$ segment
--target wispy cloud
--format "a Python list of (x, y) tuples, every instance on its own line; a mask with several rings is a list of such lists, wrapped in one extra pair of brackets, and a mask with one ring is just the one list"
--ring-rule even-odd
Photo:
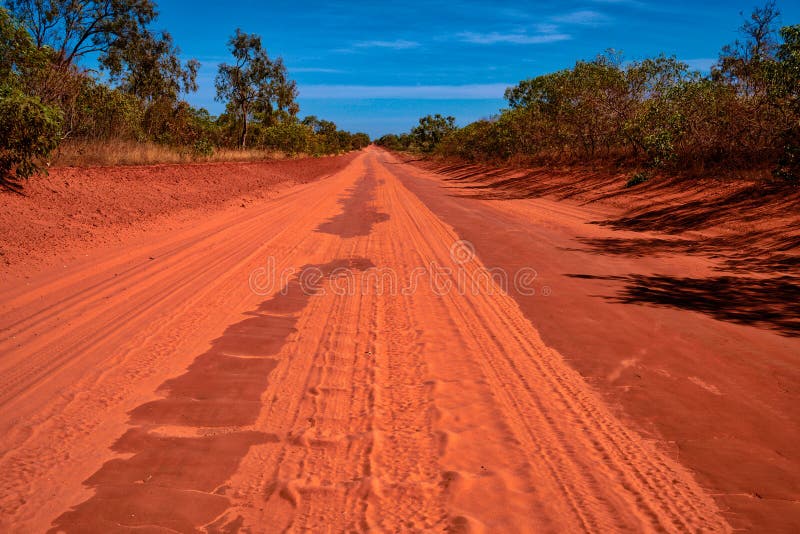
[(677, 13), (682, 11), (680, 3), (656, 2), (647, 2), (639, 0), (590, 0), (592, 3), (601, 5), (633, 8), (639, 10), (653, 12)]
[(395, 40), (374, 40), (357, 42), (353, 44), (353, 48), (386, 48), (398, 50), (402, 50), (420, 47), (419, 42), (402, 39), (397, 39)]
[(346, 85), (312, 84), (303, 85), (299, 87), (300, 97), (310, 99), (410, 99), (433, 100), (463, 99), (467, 100), (486, 99), (501, 99), (506, 88), (514, 84), (504, 83), (486, 84), (442, 85), (417, 85), (413, 86), (391, 85), (368, 86), (364, 85)]
[(597, 26), (613, 21), (610, 17), (598, 11), (590, 10), (580, 10), (549, 17), (547, 23), (541, 23), (533, 26), (512, 28), (507, 31), (499, 31), (485, 32), (467, 31), (457, 34), (457, 38), (463, 42), (486, 45), (499, 44), (544, 44), (564, 41), (572, 39), (572, 34), (565, 28), (580, 26)]
[(340, 69), (329, 68), (311, 67), (299, 67), (291, 68), (288, 69), (292, 72), (301, 73), (341, 73), (346, 72)]
[(595, 26), (609, 22), (610, 18), (606, 15), (597, 11), (589, 10), (580, 10), (553, 17), (554, 21), (559, 23), (575, 25)]
[(542, 44), (568, 40), (572, 38), (569, 34), (549, 31), (543, 32), (530, 33), (523, 31), (515, 31), (511, 32), (491, 32), (487, 33), (469, 32), (462, 32), (457, 35), (460, 41), (476, 44), (495, 44), (499, 43), (520, 44)]
[(613, 5), (615, 4), (624, 5), (645, 6), (644, 2), (637, 0), (590, 0), (594, 3), (603, 4), (609, 4)]

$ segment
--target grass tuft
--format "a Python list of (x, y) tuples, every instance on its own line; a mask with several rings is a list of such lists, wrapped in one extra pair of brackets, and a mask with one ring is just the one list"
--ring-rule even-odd
[(52, 167), (76, 167), (161, 164), (175, 164), (199, 162), (223, 162), (256, 161), (285, 159), (286, 155), (279, 151), (227, 149), (199, 150), (190, 147), (186, 148), (174, 147), (148, 142), (139, 142), (128, 140), (109, 140), (105, 141), (66, 141), (60, 146), (51, 163)]
[(647, 182), (649, 180), (649, 176), (645, 171), (641, 171), (634, 174), (627, 182), (625, 186), (627, 188), (633, 187), (640, 184)]

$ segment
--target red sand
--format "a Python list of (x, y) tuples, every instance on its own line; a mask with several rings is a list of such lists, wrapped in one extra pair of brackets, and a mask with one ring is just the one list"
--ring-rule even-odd
[(0, 231), (0, 276), (19, 274), (64, 260), (68, 263), (100, 245), (111, 245), (123, 243), (150, 230), (168, 230), (204, 217), (226, 206), (245, 207), (252, 202), (274, 196), (278, 190), (315, 180), (341, 170), (354, 155), (252, 163), (204, 163), (188, 165), (161, 165), (83, 168), (52, 168), (47, 176), (38, 176), (25, 183), (21, 195), (1, 190)]
[[(59, 174), (30, 185), (30, 199), (14, 198), (1, 228), (27, 227), (39, 217), (72, 262), (54, 265), (41, 230), (32, 238), (4, 236), (8, 275), (0, 285), (0, 530), (98, 532), (137, 529), (188, 531), (375, 530), (494, 531), (549, 530), (795, 530), (800, 526), (798, 428), (800, 354), (792, 286), (776, 279), (771, 261), (792, 262), (766, 254), (746, 280), (723, 280), (737, 255), (714, 240), (730, 231), (715, 223), (680, 237), (626, 230), (622, 225), (654, 220), (653, 208), (626, 215), (617, 207), (546, 198), (487, 198), (495, 190), (474, 187), (486, 173), (453, 181), (373, 148), (351, 157), (276, 164), (297, 183), (333, 173), (331, 177), (290, 187), (282, 177), (255, 183), (246, 173), (263, 176), (264, 165), (233, 165), (216, 175), (208, 167), (157, 167), (159, 178), (124, 181), (101, 176), (138, 170), (100, 169), (91, 182), (75, 174), (69, 186), (98, 195), (88, 205), (59, 202), (49, 215), (40, 199), (60, 197)], [(535, 268), (531, 296), (480, 278), (492, 266), (512, 274)], [(85, 220), (58, 227), (65, 215), (102, 207), (104, 198), (121, 198), (84, 241)], [(272, 286), (264, 284), (270, 257), (285, 276)], [(774, 226), (761, 222), (751, 247), (763, 246)], [(164, 191), (175, 173), (191, 173), (190, 177)], [(464, 280), (483, 280), (477, 289), (459, 290)], [(746, 305), (731, 299), (749, 290)], [(34, 263), (41, 272), (23, 276)]]

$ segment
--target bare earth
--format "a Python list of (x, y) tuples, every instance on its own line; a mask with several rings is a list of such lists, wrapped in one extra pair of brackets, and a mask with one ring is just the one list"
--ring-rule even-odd
[[(716, 277), (715, 260), (679, 251), (670, 255), (626, 255), (598, 252), (597, 240), (632, 238), (633, 232), (589, 222), (614, 217), (614, 209), (553, 200), (477, 198), (463, 187), (374, 147), (353, 157), (335, 159), (312, 171), (316, 181), (277, 188), (270, 195), (231, 196), (212, 208), (150, 220), (148, 233), (114, 242), (89, 237), (67, 263), (28, 259), (11, 248), (0, 292), (0, 532), (187, 532), (364, 531), (729, 531), (734, 528), (791, 532), (800, 528), (800, 342), (795, 323), (780, 316), (749, 322), (663, 301), (647, 303), (633, 284), (655, 287), (658, 279)], [(19, 265), (40, 267), (25, 274)]]

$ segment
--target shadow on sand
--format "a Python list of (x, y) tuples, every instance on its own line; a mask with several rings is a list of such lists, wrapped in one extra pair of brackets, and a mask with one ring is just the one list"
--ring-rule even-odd
[[(295, 331), (299, 315), (307, 306), (312, 296), (323, 290), (324, 279), (344, 269), (365, 270), (375, 266), (366, 258), (348, 258), (317, 265), (307, 265), (275, 295), (246, 314), (246, 318), (229, 326), (221, 337), (213, 341), (209, 350), (195, 358), (184, 374), (163, 383), (158, 390), (162, 397), (136, 407), (129, 413), (131, 426), (110, 448), (119, 456), (108, 461), (83, 483), (95, 492), (92, 497), (59, 516), (49, 532), (198, 532), (203, 524), (208, 532), (236, 532), (240, 520), (222, 515), (232, 505), (226, 481), (233, 475), (252, 446), (279, 441), (280, 437), (252, 429), (262, 409), (262, 396), (270, 383), (270, 376), (281, 358), (292, 357), (281, 354), (282, 347)], [(312, 269), (319, 277), (316, 283), (300, 277)]]
[(339, 236), (343, 238), (350, 238), (369, 235), (374, 225), (389, 219), (389, 215), (378, 211), (374, 206), (375, 192), (378, 182), (373, 172), (370, 168), (366, 175), (354, 186), (347, 190), (348, 195), (338, 201), (342, 208), (342, 212), (319, 225), (315, 231)]
[(582, 274), (569, 274), (574, 278), (620, 281), (626, 285), (614, 296), (604, 297), (611, 301), (628, 304), (642, 304), (688, 310), (703, 313), (719, 320), (769, 329), (786, 336), (800, 336), (800, 278), (787, 276), (764, 279), (730, 276), (702, 278), (690, 278), (655, 275), (602, 276)]
[[(660, 178), (635, 189), (626, 188), (624, 175), (589, 169), (531, 169), (493, 168), (478, 164), (429, 162), (420, 165), (443, 176), (455, 195), (484, 200), (505, 200), (547, 197), (559, 200), (572, 199), (584, 204), (618, 197), (631, 208), (621, 215), (591, 222), (615, 231), (656, 232), (662, 236), (605, 237), (577, 238), (581, 246), (564, 249), (593, 254), (643, 258), (674, 255), (700, 255), (712, 259), (720, 275), (703, 278), (689, 278), (660, 275), (647, 276), (635, 274), (619, 277), (612, 276), (570, 275), (575, 277), (614, 280), (624, 283), (617, 296), (606, 298), (621, 303), (650, 305), (697, 311), (721, 320), (767, 328), (788, 336), (800, 336), (800, 189), (778, 182), (750, 182), (707, 179), (701, 180), (677, 176)], [(714, 230), (702, 236), (697, 230)]]

